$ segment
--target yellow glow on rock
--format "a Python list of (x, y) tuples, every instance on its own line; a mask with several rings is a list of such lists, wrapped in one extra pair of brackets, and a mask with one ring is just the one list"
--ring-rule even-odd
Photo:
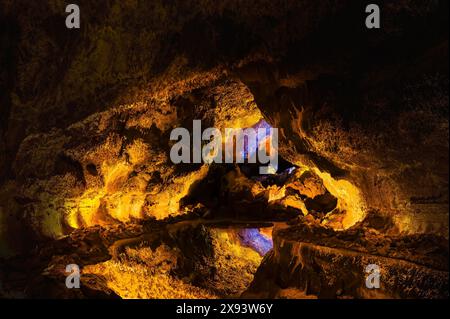
[(330, 173), (325, 173), (316, 168), (312, 169), (322, 180), (324, 185), (329, 192), (338, 199), (337, 209), (345, 212), (345, 215), (342, 221), (343, 228), (346, 229), (363, 220), (365, 216), (365, 203), (361, 196), (358, 188), (348, 181), (343, 179), (337, 180), (331, 177)]
[[(159, 219), (163, 219), (171, 215), (181, 214), (179, 207), (180, 200), (187, 195), (193, 183), (205, 177), (209, 168), (207, 165), (202, 166), (200, 170), (186, 174), (186, 175), (174, 178), (166, 188), (155, 194), (151, 194), (145, 189), (148, 183), (147, 179), (141, 176), (130, 178), (129, 176), (133, 169), (132, 165), (122, 162), (114, 164), (105, 164), (101, 165), (101, 170), (104, 177), (104, 187), (100, 188), (90, 188), (81, 196), (77, 198), (66, 199), (64, 206), (66, 210), (66, 221), (69, 226), (73, 228), (79, 228), (85, 226), (102, 225), (117, 221), (124, 222), (128, 222), (132, 219), (141, 219), (148, 215)], [(154, 204), (145, 207), (146, 200), (149, 197)]]

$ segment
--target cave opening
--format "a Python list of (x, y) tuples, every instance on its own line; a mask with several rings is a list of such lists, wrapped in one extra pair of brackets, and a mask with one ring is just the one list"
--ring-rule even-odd
[[(174, 175), (179, 176), (183, 187), (162, 191), (161, 185), (167, 182), (163, 176), (164, 171), (158, 170), (151, 175), (145, 190), (152, 194), (145, 197), (144, 205), (156, 205), (154, 216), (169, 214), (162, 218), (150, 219), (139, 213), (142, 201), (139, 193), (131, 194), (112, 205), (108, 193), (116, 192), (122, 196), (119, 190), (125, 181), (135, 179), (139, 174), (131, 169), (128, 163), (100, 167), (97, 175), (91, 173), (91, 163), (88, 169), (89, 177), (102, 176), (106, 179), (106, 189), (94, 199), (83, 203), (81, 207), (95, 210), (90, 222), (108, 225), (110, 220), (119, 220), (123, 216), (131, 216), (126, 222), (158, 229), (157, 233), (152, 235), (147, 228), (141, 236), (116, 241), (113, 245), (113, 259), (106, 262), (85, 267), (85, 274), (106, 276), (108, 282), (120, 296), (154, 298), (159, 294), (183, 297), (239, 297), (250, 287), (263, 258), (274, 249), (273, 233), (285, 229), (291, 224), (303, 220), (339, 231), (346, 229), (357, 221), (343, 222), (348, 214), (347, 197), (339, 196), (341, 191), (352, 199), (357, 193), (349, 194), (347, 185), (313, 167), (300, 163), (292, 163), (278, 153), (279, 143), (273, 144), (273, 128), (257, 110), (250, 112), (243, 111), (236, 117), (236, 109), (216, 110), (225, 120), (221, 127), (237, 126), (241, 129), (263, 129), (265, 133), (254, 140), (245, 135), (241, 150), (236, 145), (235, 135), (228, 135), (222, 144), (231, 142), (244, 161), (237, 163), (183, 164), (174, 166)], [(259, 152), (261, 147), (268, 154), (277, 153), (277, 160), (269, 174), (261, 174), (260, 163), (251, 162), (250, 157)], [(128, 159), (133, 160), (142, 156), (143, 144), (135, 143), (127, 152)], [(142, 285), (144, 276), (152, 279)], [(112, 211), (117, 211), (117, 217), (113, 217)], [(154, 221), (161, 224), (151, 226)]]
[[(165, 150), (163, 144), (149, 147), (161, 140), (156, 137), (161, 132), (152, 125), (150, 130), (138, 133), (136, 129), (123, 133), (129, 138), (106, 160), (100, 161), (94, 156), (88, 157), (84, 165), (79, 164), (77, 174), (82, 175), (83, 187), (78, 195), (64, 198), (64, 217), (55, 221), (46, 215), (42, 222), (49, 237), (54, 236), (74, 244), (88, 240), (91, 246), (106, 242), (106, 247), (97, 248), (105, 254), (91, 256), (82, 271), (85, 276), (106, 282), (112, 293), (124, 298), (240, 298), (251, 286), (264, 258), (274, 250), (274, 234), (300, 221), (340, 231), (348, 228), (358, 221), (359, 215), (346, 221), (353, 208), (359, 208), (358, 194), (350, 183), (333, 177), (308, 164), (288, 161), (277, 151), (284, 145), (272, 143), (273, 128), (262, 115), (247, 88), (241, 83), (226, 83), (225, 88), (234, 94), (237, 86), (246, 94), (253, 107), (248, 110), (234, 107), (221, 109), (217, 107), (209, 114), (201, 115), (222, 129), (228, 127), (263, 129), (265, 133), (252, 140), (246, 136), (240, 150), (243, 161), (238, 163), (215, 163), (168, 165), (168, 160), (157, 151)], [(261, 164), (249, 161), (261, 148), (268, 154), (277, 153), (275, 165), (270, 167), (270, 174), (261, 174)], [(108, 137), (100, 152), (109, 152), (114, 149), (118, 136)], [(205, 97), (198, 92), (196, 97), (183, 98), (183, 103), (199, 98), (201, 102)], [(222, 143), (237, 143), (231, 134)], [(199, 114), (188, 114), (189, 119), (182, 122), (192, 123), (192, 117)], [(79, 162), (66, 155), (74, 164)], [(59, 170), (62, 175), (70, 170)], [(61, 222), (64, 227), (58, 232)]]
[[(263, 259), (273, 248), (273, 232), (288, 227), (292, 221), (305, 218), (313, 223), (340, 231), (350, 227), (343, 222), (347, 213), (345, 204), (339, 204), (339, 198), (330, 192), (318, 169), (301, 165), (296, 165), (279, 156), (277, 168), (272, 174), (260, 174), (258, 164), (247, 162), (252, 153), (257, 152), (260, 143), (265, 143), (264, 139), (252, 144), (245, 140), (243, 152), (244, 163), (232, 164), (210, 164), (204, 177), (193, 182), (186, 194), (180, 201), (180, 210), (207, 229), (208, 236), (214, 237), (213, 256), (220, 265), (213, 267), (213, 273), (219, 271), (222, 275), (213, 276), (217, 281), (213, 284), (207, 280), (194, 281), (196, 286), (207, 286), (221, 296), (234, 297), (244, 292), (249, 286), (256, 271)], [(249, 127), (271, 127), (262, 117)], [(342, 189), (332, 177), (328, 177), (328, 184), (338, 189)], [(236, 282), (240, 283), (239, 288), (230, 282), (230, 276)], [(237, 272), (236, 263), (242, 268)], [(228, 285), (235, 288), (224, 288)], [(269, 134), (263, 138), (270, 138)], [(223, 286), (219, 290), (216, 286)]]

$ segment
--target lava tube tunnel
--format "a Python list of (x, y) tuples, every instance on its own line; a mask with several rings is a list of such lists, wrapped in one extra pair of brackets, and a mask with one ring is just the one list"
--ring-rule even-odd
[(47, 0), (27, 2), (3, 0), (0, 5), (0, 298), (225, 299), (448, 299), (448, 136), (448, 1), (393, 1), (373, 8), (381, 10), (381, 25), (378, 29), (362, 1), (296, 1), (292, 0), (222, 1), (79, 1), (67, 10), (64, 2)]

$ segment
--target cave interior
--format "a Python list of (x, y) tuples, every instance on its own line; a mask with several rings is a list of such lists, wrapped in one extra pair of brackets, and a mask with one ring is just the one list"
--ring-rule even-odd
[[(270, 298), (308, 299), (323, 298), (448, 298), (448, 1), (381, 1), (382, 27), (374, 31), (364, 27), (364, 3), (357, 1), (302, 1), (278, 0), (244, 1), (79, 1), (83, 14), (81, 30), (66, 30), (63, 1), (28, 2), (3, 0), (0, 7), (0, 298), (145, 298), (149, 299)], [(278, 144), (268, 151), (278, 153), (278, 162), (272, 174), (260, 174), (260, 165), (247, 160), (271, 135), (253, 145), (246, 140), (243, 163), (172, 163), (170, 132), (178, 126), (192, 131), (193, 121), (200, 119), (204, 128), (278, 128)], [(80, 266), (81, 289), (66, 289), (67, 264)], [(367, 285), (367, 265), (379, 265), (381, 285), (371, 290)]]

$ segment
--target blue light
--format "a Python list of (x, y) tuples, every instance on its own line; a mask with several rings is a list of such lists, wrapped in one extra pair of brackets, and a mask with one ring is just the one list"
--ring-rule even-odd
[(244, 137), (244, 148), (240, 155), (242, 155), (244, 159), (248, 159), (250, 157), (255, 153), (258, 151), (258, 147), (260, 143), (261, 142), (269, 138), (271, 138), (272, 134), (271, 128), (272, 130), (272, 128), (269, 123), (268, 123), (263, 119), (262, 118), (259, 122), (252, 126), (252, 127), (257, 133), (259, 129), (265, 129), (265, 135), (264, 135), (262, 140), (259, 140), (259, 138), (257, 134), (256, 139), (257, 140), (249, 141), (247, 136)]
[(258, 252), (262, 257), (269, 251), (273, 248), (273, 242), (271, 238), (266, 237), (260, 233), (259, 229), (255, 228), (250, 229), (244, 229), (239, 232), (239, 236), (242, 244), (253, 249)]
[(297, 168), (295, 167), (291, 167), (287, 169), (287, 172), (289, 175), (293, 173), (293, 171)]

